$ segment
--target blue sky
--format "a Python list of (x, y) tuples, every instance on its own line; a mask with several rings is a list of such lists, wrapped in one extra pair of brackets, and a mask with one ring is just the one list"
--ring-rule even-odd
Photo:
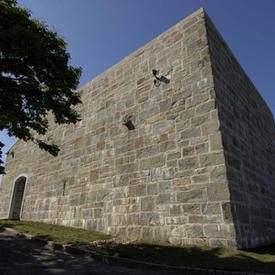
[[(151, 40), (199, 8), (204, 7), (209, 15), (240, 63), (275, 115), (275, 52), (274, 48), (275, 42), (275, 0), (269, 0), (161, 0), (47, 0), (18, 0), (19, 5), (31, 9), (33, 17), (46, 22), (50, 28), (56, 30), (68, 43), (68, 51), (70, 52), (72, 65), (81, 66), (83, 70), (80, 87), (126, 56)], [(1, 131), (0, 140), (6, 144), (4, 152), (14, 143), (15, 139), (7, 137), (5, 133)]]

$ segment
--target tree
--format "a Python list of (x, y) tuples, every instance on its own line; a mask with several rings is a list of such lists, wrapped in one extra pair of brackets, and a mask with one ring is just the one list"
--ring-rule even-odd
[[(66, 42), (54, 32), (50, 30), (46, 24), (30, 18), (31, 14), (28, 10), (17, 6), (17, 0), (0, 0), (0, 117), (0, 130), (6, 129), (9, 136), (14, 136), (25, 141), (32, 141), (37, 144), (42, 149), (48, 152), (54, 156), (58, 155), (59, 147), (55, 144), (49, 144), (33, 135), (36, 133), (42, 136), (46, 134), (48, 127), (47, 113), (53, 113), (56, 124), (73, 123), (79, 122), (79, 114), (72, 108), (81, 102), (79, 95), (73, 91), (77, 88), (82, 69), (69, 66), (70, 56), (66, 51)], [(2, 148), (4, 145), (0, 140), (0, 158), (2, 155)], [(0, 163), (0, 174), (4, 172), (4, 168)]]

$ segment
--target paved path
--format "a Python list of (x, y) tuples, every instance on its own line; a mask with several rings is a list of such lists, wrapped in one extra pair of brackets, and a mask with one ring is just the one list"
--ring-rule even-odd
[[(153, 275), (167, 275), (168, 273), (164, 271), (150, 271), (134, 269), (108, 265), (94, 261), (91, 257), (85, 256), (72, 255), (61, 251), (56, 251), (43, 247), (43, 245), (35, 241), (25, 239), (16, 235), (15, 233), (4, 230), (0, 228), (0, 275), (13, 275), (18, 274), (22, 275), (67, 274), (71, 275), (75, 274), (84, 275), (88, 274), (103, 275), (107, 274), (122, 275), (146, 275), (144, 274)], [(169, 273), (170, 274), (177, 274), (175, 273)]]

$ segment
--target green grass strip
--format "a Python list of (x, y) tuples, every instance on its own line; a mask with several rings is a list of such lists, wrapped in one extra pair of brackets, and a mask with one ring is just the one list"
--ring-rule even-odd
[(48, 240), (53, 241), (57, 243), (64, 244), (79, 242), (85, 242), (85, 243), (94, 241), (99, 240), (104, 240), (112, 238), (111, 236), (95, 231), (76, 228), (69, 227), (58, 225), (48, 224), (39, 222), (23, 221), (0, 220), (0, 225), (11, 228), (19, 232), (42, 237)]

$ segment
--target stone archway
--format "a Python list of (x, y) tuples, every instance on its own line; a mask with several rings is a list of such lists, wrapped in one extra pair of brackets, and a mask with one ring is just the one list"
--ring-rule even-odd
[(14, 219), (18, 220), (20, 219), (23, 207), (24, 196), (26, 183), (27, 181), (27, 177), (25, 176), (19, 176), (14, 183), (13, 192), (10, 205), (9, 215), (9, 219)]

